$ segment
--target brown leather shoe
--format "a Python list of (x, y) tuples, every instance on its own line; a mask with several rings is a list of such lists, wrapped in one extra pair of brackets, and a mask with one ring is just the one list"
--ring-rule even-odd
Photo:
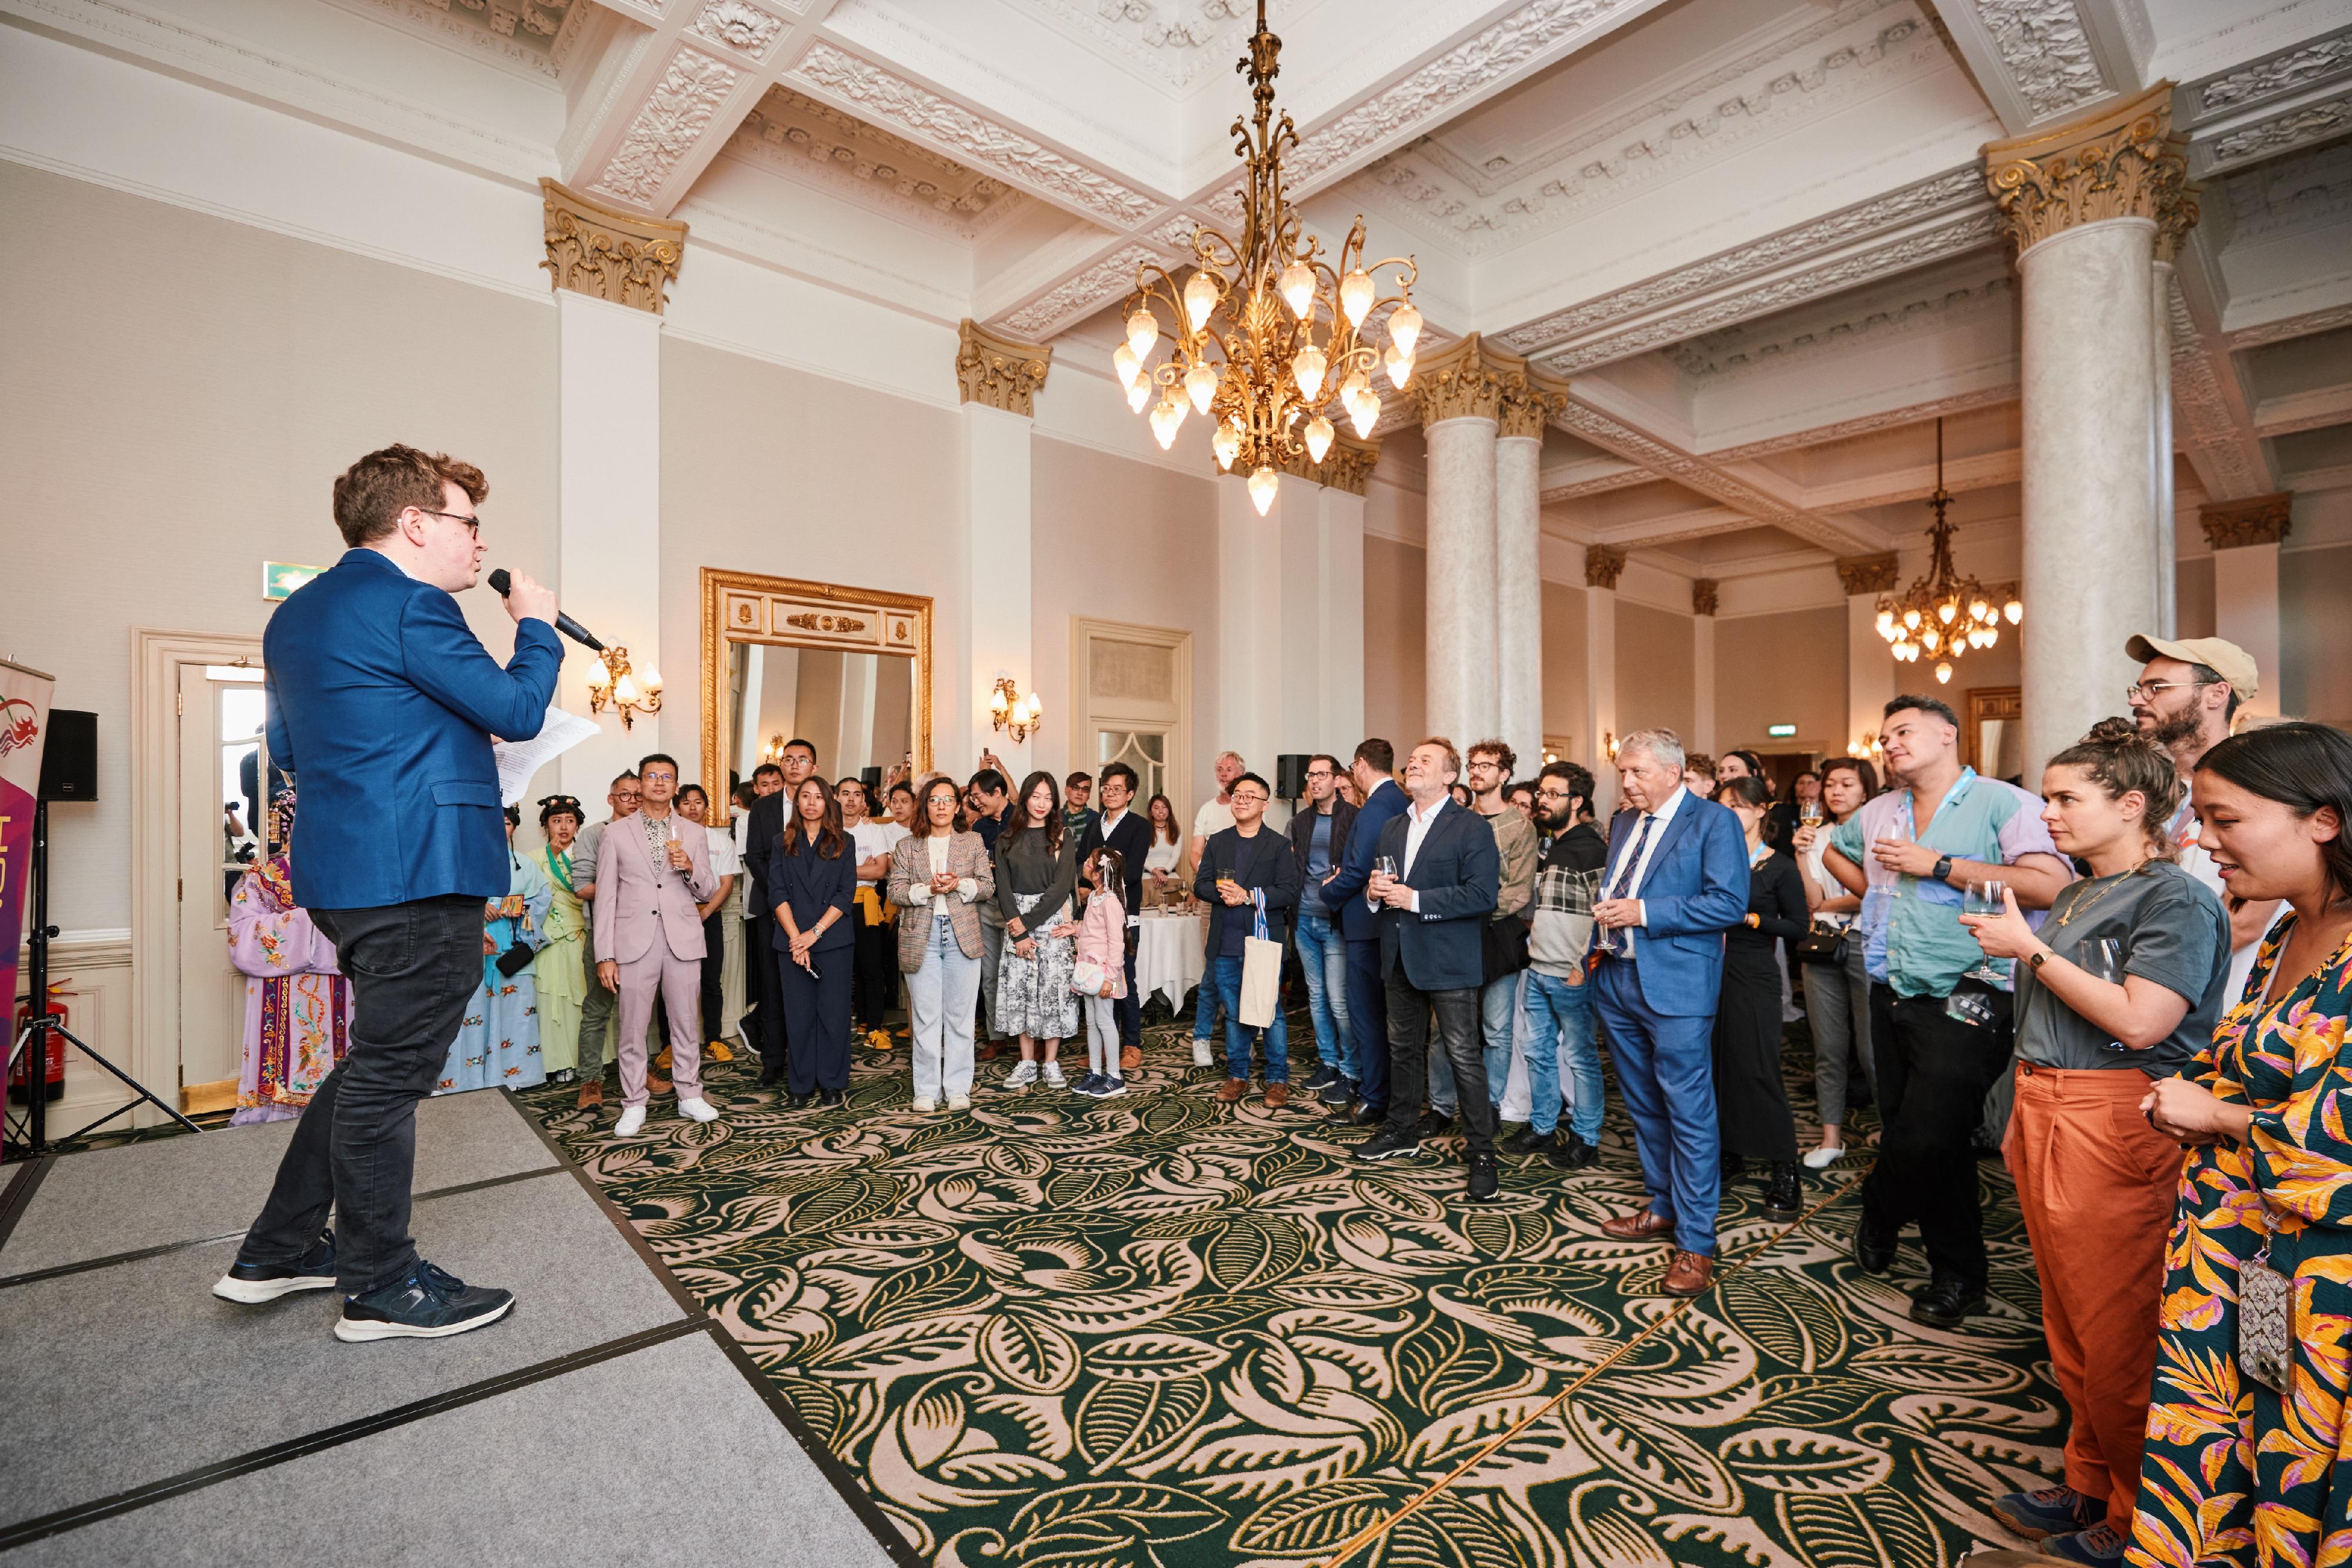
[(1286, 1082), (1276, 1082), (1266, 1085), (1264, 1094), (1264, 1104), (1270, 1109), (1281, 1108), (1288, 1103), (1289, 1092)]
[(583, 1082), (579, 1088), (576, 1104), (579, 1109), (600, 1107), (604, 1103), (604, 1084), (601, 1078), (593, 1081)]
[(673, 1087), (672, 1081), (648, 1070), (646, 1077), (648, 1092), (654, 1094), (666, 1094), (672, 1092)]
[(1666, 1294), (1681, 1297), (1696, 1296), (1707, 1289), (1712, 1281), (1713, 1259), (1686, 1250), (1677, 1249), (1665, 1274), (1663, 1288)]
[(1142, 1054), (1139, 1047), (1130, 1046), (1123, 1048), (1120, 1058), (1122, 1072), (1137, 1071), (1142, 1064)]
[(1674, 1228), (1674, 1221), (1648, 1208), (1636, 1213), (1621, 1215), (1603, 1221), (1601, 1228), (1604, 1234), (1615, 1239), (1633, 1240), (1645, 1239), (1669, 1232)]
[(1238, 1103), (1246, 1092), (1247, 1080), (1228, 1077), (1221, 1082), (1214, 1095), (1220, 1103), (1230, 1104)]

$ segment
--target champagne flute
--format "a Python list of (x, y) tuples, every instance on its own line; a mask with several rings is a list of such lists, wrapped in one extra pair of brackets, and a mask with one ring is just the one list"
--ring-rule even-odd
[[(1397, 876), (1397, 864), (1394, 857), (1383, 854), (1376, 857), (1373, 868), (1374, 874), (1392, 880)], [(1367, 904), (1370, 907), (1376, 909), (1380, 907), (1380, 900), (1370, 892), (1368, 883)]]
[[(1980, 883), (1972, 881), (1966, 884), (1963, 895), (1963, 914), (1971, 915), (1997, 916), (2006, 913), (2007, 883), (1999, 879), (1990, 879)], [(1988, 956), (1967, 971), (1968, 976), (1992, 985), (2000, 985), (2003, 977)]]

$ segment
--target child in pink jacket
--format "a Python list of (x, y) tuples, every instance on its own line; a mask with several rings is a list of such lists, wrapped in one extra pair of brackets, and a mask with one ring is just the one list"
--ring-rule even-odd
[(1120, 895), (1125, 883), (1122, 856), (1106, 846), (1090, 857), (1083, 872), (1095, 888), (1076, 925), (1072, 989), (1085, 999), (1089, 1071), (1073, 1086), (1074, 1092), (1097, 1098), (1116, 1097), (1128, 1092), (1120, 1073), (1120, 1038), (1113, 1003), (1125, 996), (1125, 948), (1126, 914)]

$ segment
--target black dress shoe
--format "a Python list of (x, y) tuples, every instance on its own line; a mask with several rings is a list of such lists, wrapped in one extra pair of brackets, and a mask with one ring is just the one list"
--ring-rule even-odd
[(1857, 1225), (1853, 1253), (1855, 1263), (1866, 1274), (1882, 1277), (1892, 1270), (1897, 1248), (1894, 1238), (1884, 1239), (1874, 1236), (1865, 1219)]
[(1366, 1103), (1358, 1103), (1349, 1113), (1349, 1120), (1356, 1124), (1379, 1126), (1386, 1123), (1388, 1113), (1386, 1107), (1375, 1108)]
[(785, 1076), (783, 1068), (779, 1066), (763, 1065), (758, 1078), (758, 1086), (763, 1088), (772, 1087), (783, 1081)]
[(1909, 1315), (1916, 1322), (1942, 1328), (1961, 1327), (1968, 1317), (1984, 1312), (1988, 1301), (1983, 1289), (1955, 1279), (1936, 1280), (1915, 1293)]
[(829, 1108), (843, 1106), (845, 1102), (845, 1092), (840, 1089), (825, 1089), (819, 1092), (818, 1099), (821, 1105)]
[(1746, 1172), (1746, 1164), (1744, 1156), (1736, 1154), (1725, 1153), (1720, 1155), (1720, 1174), (1722, 1181), (1728, 1183), (1744, 1176)]
[(1419, 1139), (1410, 1135), (1402, 1135), (1384, 1128), (1354, 1148), (1353, 1155), (1356, 1159), (1370, 1162), (1412, 1155), (1419, 1152)]
[(1342, 1076), (1323, 1086), (1318, 1092), (1323, 1103), (1344, 1108), (1355, 1102), (1360, 1093), (1360, 1086), (1357, 1081)]
[(788, 1094), (786, 1101), (786, 1109), (793, 1111), (802, 1111), (809, 1108), (814, 1098), (813, 1094), (807, 1093), (794, 1092)]
[(1498, 1196), (1497, 1158), (1492, 1154), (1474, 1154), (1468, 1160), (1469, 1173), (1466, 1197), (1472, 1203), (1494, 1202)]
[(1416, 1136), (1425, 1138), (1443, 1134), (1451, 1129), (1454, 1118), (1443, 1113), (1433, 1108), (1423, 1113), (1415, 1124), (1414, 1131)]
[(1504, 1143), (1502, 1152), (1517, 1156), (1548, 1155), (1555, 1148), (1554, 1134), (1550, 1133), (1537, 1133), (1531, 1126), (1523, 1129)]
[(1597, 1145), (1588, 1144), (1571, 1134), (1557, 1136), (1547, 1155), (1552, 1164), (1563, 1169), (1575, 1170), (1586, 1168), (1597, 1163), (1601, 1153)]
[(1798, 1165), (1793, 1161), (1777, 1161), (1773, 1164), (1763, 1207), (1764, 1217), (1776, 1222), (1786, 1223), (1799, 1219), (1802, 1213), (1802, 1193)]

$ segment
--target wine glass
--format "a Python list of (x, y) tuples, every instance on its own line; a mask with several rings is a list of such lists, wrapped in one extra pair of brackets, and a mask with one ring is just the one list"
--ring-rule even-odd
[[(1996, 916), (2006, 913), (2007, 883), (1999, 879), (1989, 879), (1982, 882), (1972, 881), (1966, 884), (1963, 894), (1963, 913), (1969, 915)], [(1968, 976), (1990, 985), (2000, 986), (2004, 977), (1989, 957), (1980, 961), (1966, 972)]]
[(1818, 800), (1799, 801), (1797, 809), (1797, 819), (1801, 827), (1811, 828), (1818, 827), (1823, 819), (1823, 807)]
[[(1394, 857), (1383, 854), (1376, 857), (1373, 868), (1375, 875), (1394, 879), (1397, 874), (1397, 863)], [(1376, 909), (1380, 907), (1380, 901), (1370, 893), (1368, 884), (1367, 903), (1369, 907)]]

